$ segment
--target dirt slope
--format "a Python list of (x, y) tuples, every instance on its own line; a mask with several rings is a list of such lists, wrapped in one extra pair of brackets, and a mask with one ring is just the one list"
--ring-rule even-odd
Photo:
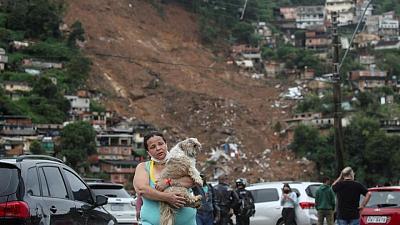
[(273, 101), (278, 98), (279, 90), (274, 88), (276, 81), (254, 80), (239, 74), (234, 67), (225, 65), (223, 57), (215, 55), (208, 49), (200, 44), (195, 15), (189, 13), (179, 6), (172, 4), (164, 5), (162, 14), (145, 0), (68, 0), (69, 6), (64, 20), (69, 25), (78, 19), (84, 25), (87, 41), (84, 50), (94, 63), (89, 82), (90, 88), (99, 90), (106, 94), (105, 103), (109, 109), (116, 110), (119, 114), (154, 124), (159, 128), (165, 130), (172, 141), (189, 136), (198, 138), (205, 146), (205, 151), (200, 157), (200, 166), (205, 166), (204, 162), (211, 148), (220, 145), (228, 137), (240, 146), (241, 156), (227, 163), (234, 176), (245, 176), (253, 180), (264, 179), (268, 180), (287, 179), (308, 179), (312, 171), (312, 165), (293, 158), (292, 153), (272, 150), (271, 154), (263, 150), (272, 149), (278, 142), (277, 137), (273, 135), (272, 126), (275, 122), (287, 116), (279, 110), (271, 108)]

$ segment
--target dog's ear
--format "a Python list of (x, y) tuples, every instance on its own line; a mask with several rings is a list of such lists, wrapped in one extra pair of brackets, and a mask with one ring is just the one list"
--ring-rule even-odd
[(186, 151), (187, 147), (187, 141), (182, 141), (178, 143), (179, 148), (183, 151)]

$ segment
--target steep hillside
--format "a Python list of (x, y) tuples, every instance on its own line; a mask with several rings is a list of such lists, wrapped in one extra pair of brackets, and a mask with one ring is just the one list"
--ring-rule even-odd
[(228, 138), (238, 144), (242, 154), (238, 159), (230, 160), (228, 164), (235, 176), (243, 175), (254, 180), (259, 177), (270, 180), (310, 178), (313, 166), (301, 160), (295, 160), (290, 152), (273, 150), (270, 154), (264, 149), (272, 149), (278, 142), (277, 137), (273, 135), (272, 124), (288, 115), (282, 113), (281, 109), (270, 108), (280, 92), (275, 87), (277, 81), (267, 81), (253, 80), (238, 73), (235, 68), (226, 65), (223, 57), (214, 54), (199, 42), (196, 17), (177, 5), (169, 4), (164, 6), (162, 14), (145, 0), (84, 0), (69, 0), (68, 12), (65, 17), (65, 22), (70, 25), (77, 20), (81, 21), (85, 29), (87, 42), (83, 51), (91, 58), (93, 65), (89, 83), (90, 87), (106, 94), (105, 105), (112, 110), (116, 110), (119, 114), (154, 124), (159, 128), (167, 131), (169, 139), (173, 142), (180, 138), (190, 136), (197, 137), (205, 146), (205, 151), (200, 157), (205, 160), (212, 148), (221, 144)]

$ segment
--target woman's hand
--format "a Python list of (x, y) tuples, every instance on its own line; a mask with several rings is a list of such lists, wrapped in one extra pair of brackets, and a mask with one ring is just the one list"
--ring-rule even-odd
[(165, 194), (168, 194), (167, 201), (169, 204), (176, 208), (180, 208), (184, 206), (186, 203), (185, 198), (178, 193), (174, 192), (170, 192)]
[(155, 186), (156, 190), (163, 192), (168, 186), (169, 188), (169, 185), (164, 183), (165, 182), (157, 182)]

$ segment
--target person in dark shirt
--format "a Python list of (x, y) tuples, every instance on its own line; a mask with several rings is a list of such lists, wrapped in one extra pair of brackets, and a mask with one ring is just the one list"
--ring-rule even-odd
[(201, 195), (202, 197), (202, 202), (200, 208), (197, 209), (197, 213), (196, 218), (197, 225), (212, 225), (218, 223), (220, 214), (219, 211), (219, 207), (217, 206), (216, 197), (215, 191), (212, 185), (207, 183), (207, 178), (204, 174), (200, 174), (203, 180), (203, 186), (194, 188), (193, 191), (195, 195)]
[[(351, 167), (345, 167), (342, 171), (339, 177), (335, 181), (332, 185), (332, 189), (336, 194), (338, 203), (337, 214), (337, 219), (338, 225), (359, 225), (359, 212), (368, 202), (371, 196), (370, 192), (364, 186), (358, 182), (354, 180), (354, 173)], [(365, 197), (363, 201), (359, 207), (360, 195), (364, 195)]]
[(216, 195), (216, 201), (218, 206), (220, 210), (220, 219), (217, 225), (231, 225), (233, 224), (231, 218), (233, 214), (233, 209), (237, 208), (237, 207), (239, 203), (239, 198), (237, 194), (228, 184), (229, 177), (226, 175), (221, 175), (218, 179), (218, 183), (214, 188)]
[(240, 178), (236, 180), (236, 192), (239, 197), (239, 205), (234, 210), (234, 211), (236, 218), (236, 225), (248, 225), (250, 224), (250, 220), (249, 218), (255, 214), (255, 208), (254, 199), (252, 193), (248, 190), (245, 189), (247, 181), (243, 178)]

